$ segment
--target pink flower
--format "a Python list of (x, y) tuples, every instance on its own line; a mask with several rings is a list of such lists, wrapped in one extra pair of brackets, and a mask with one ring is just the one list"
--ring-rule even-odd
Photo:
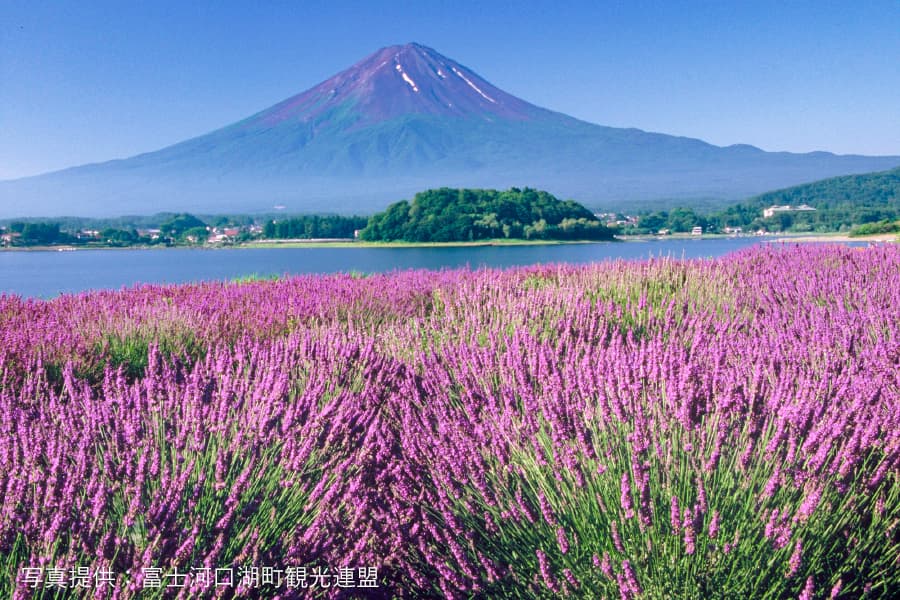
[(681, 520), (680, 510), (677, 496), (672, 496), (670, 504), (670, 524), (674, 534), (678, 534), (680, 530)]
[(541, 549), (536, 550), (536, 555), (538, 559), (540, 573), (546, 587), (553, 592), (559, 592), (559, 586), (557, 581), (553, 575), (546, 555)]
[(720, 515), (718, 510), (714, 510), (709, 526), (708, 531), (708, 537), (715, 540), (718, 535), (720, 522)]
[(563, 527), (558, 527), (556, 533), (559, 547), (562, 554), (567, 554), (569, 547), (569, 545), (565, 530)]
[(633, 505), (631, 495), (631, 490), (630, 481), (628, 473), (623, 473), (621, 479), (621, 491), (620, 500), (622, 508), (624, 512), (625, 519), (629, 519), (634, 518), (635, 514), (633, 509)]
[(802, 556), (802, 544), (800, 540), (797, 540), (793, 551), (789, 560), (789, 567), (785, 577), (789, 579), (795, 575), (801, 566)]
[(812, 576), (809, 576), (806, 581), (803, 589), (801, 593), (798, 598), (798, 600), (812, 600), (814, 592), (814, 581)]

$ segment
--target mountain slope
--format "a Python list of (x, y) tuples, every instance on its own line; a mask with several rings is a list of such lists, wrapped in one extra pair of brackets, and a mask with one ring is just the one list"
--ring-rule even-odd
[(324, 82), (241, 121), (207, 134), (151, 153), (0, 184), (0, 216), (72, 213), (96, 215), (186, 210), (209, 212), (268, 210), (274, 204), (285, 204), (291, 211), (372, 212), (428, 187), (540, 187), (593, 207), (653, 202), (663, 199), (716, 198), (724, 202), (775, 188), (835, 175), (884, 169), (900, 165), (900, 157), (838, 156), (824, 152), (805, 154), (770, 153), (745, 145), (718, 147), (695, 139), (590, 124), (525, 102), (492, 85), (468, 68), (420, 44), (386, 47)]

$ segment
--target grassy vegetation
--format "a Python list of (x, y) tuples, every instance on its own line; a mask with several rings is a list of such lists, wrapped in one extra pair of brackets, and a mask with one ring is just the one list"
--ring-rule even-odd
[(854, 227), (848, 234), (852, 237), (859, 237), (884, 234), (889, 233), (900, 233), (900, 220), (893, 221), (886, 219), (872, 223), (868, 223)]

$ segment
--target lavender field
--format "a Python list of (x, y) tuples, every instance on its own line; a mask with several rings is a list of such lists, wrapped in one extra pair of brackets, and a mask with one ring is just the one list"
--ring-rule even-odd
[(473, 271), (414, 271), (372, 276), (307, 276), (284, 280), (145, 287), (38, 301), (0, 295), (0, 596), (18, 598), (718, 598), (890, 598), (900, 593), (900, 246), (861, 249), (834, 246), (750, 249), (717, 260), (666, 260)]

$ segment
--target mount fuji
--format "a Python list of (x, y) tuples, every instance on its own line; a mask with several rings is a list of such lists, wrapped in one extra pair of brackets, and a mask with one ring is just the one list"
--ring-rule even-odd
[(0, 183), (0, 217), (30, 216), (147, 214), (163, 211), (214, 213), (270, 211), (274, 205), (283, 205), (291, 212), (372, 213), (424, 189), (435, 187), (537, 187), (595, 208), (662, 205), (699, 199), (722, 203), (774, 189), (832, 176), (888, 169), (900, 165), (900, 157), (873, 157), (816, 152), (804, 154), (765, 151), (746, 145), (720, 147), (695, 139), (593, 124), (534, 105), (501, 90), (470, 69), (425, 46), (414, 43), (383, 48), (330, 79), (247, 118), (207, 134), (150, 153)]

